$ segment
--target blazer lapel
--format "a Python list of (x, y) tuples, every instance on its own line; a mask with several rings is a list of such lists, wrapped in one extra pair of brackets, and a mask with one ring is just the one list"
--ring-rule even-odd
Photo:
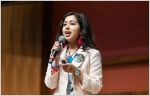
[(72, 62), (72, 64), (76, 66), (76, 67), (80, 67), (83, 63), (84, 62), (87, 55), (87, 52), (82, 49), (82, 47), (80, 47), (77, 52), (77, 53)]
[[(82, 46), (78, 49), (77, 53), (72, 62), (72, 64), (76, 66), (76, 67), (80, 67), (83, 63), (84, 62), (88, 52), (83, 50), (82, 47)], [(62, 51), (60, 58), (60, 60), (62, 60), (66, 60), (66, 56), (67, 46), (65, 46)], [(61, 61), (58, 63), (62, 64), (62, 62)]]

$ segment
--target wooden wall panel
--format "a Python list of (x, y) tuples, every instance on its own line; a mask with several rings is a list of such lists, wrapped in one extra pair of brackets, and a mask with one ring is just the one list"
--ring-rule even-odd
[(42, 42), (42, 11), (42, 3), (39, 2), (35, 3), (31, 3), (14, 4), (12, 6), (11, 4), (7, 6), (2, 6), (2, 36), (1, 34), (2, 40), (2, 66), (1, 64), (2, 72), (2, 94), (40, 94), (41, 71), (42, 57), (42, 46), (41, 48)]

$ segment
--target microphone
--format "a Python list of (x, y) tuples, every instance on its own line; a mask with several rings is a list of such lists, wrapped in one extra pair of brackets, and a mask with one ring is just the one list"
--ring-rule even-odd
[[(52, 55), (50, 56), (54, 58), (50, 58), (49, 61), (49, 62), (51, 65), (57, 55), (60, 51), (60, 49), (54, 49), (52, 50), (50, 55)], [(58, 41), (60, 45), (61, 44), (62, 46), (62, 42), (63, 44), (66, 40), (64, 36), (60, 36)]]

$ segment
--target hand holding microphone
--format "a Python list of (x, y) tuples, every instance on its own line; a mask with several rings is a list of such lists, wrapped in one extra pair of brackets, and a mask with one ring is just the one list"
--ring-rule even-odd
[(58, 41), (55, 42), (51, 50), (51, 52), (49, 61), (52, 65), (52, 63), (57, 55), (61, 50), (61, 47), (62, 45), (65, 41), (65, 37), (64, 36), (60, 36)]

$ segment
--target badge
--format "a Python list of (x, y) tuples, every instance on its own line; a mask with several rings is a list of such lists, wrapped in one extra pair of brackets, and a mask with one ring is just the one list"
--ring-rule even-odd
[(84, 55), (82, 54), (77, 54), (74, 59), (75, 59), (75, 61), (79, 63), (84, 61), (85, 59)]

